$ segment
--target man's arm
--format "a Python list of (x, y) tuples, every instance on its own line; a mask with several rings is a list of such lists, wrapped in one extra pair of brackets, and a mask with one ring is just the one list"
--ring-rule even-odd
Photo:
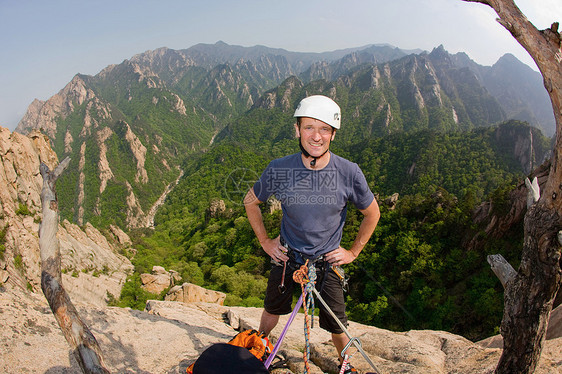
[(347, 250), (341, 246), (337, 249), (328, 253), (325, 257), (327, 261), (334, 265), (342, 265), (350, 263), (356, 259), (372, 235), (377, 225), (380, 218), (380, 210), (376, 199), (373, 199), (373, 202), (366, 208), (360, 211), (364, 216), (359, 228), (356, 238), (350, 249)]
[(258, 200), (252, 187), (245, 196), (244, 203), (249, 222), (264, 251), (274, 260), (278, 262), (284, 262), (288, 260), (288, 257), (285, 253), (286, 249), (281, 245), (279, 236), (273, 240), (269, 238), (262, 218), (261, 210), (259, 206), (262, 202)]

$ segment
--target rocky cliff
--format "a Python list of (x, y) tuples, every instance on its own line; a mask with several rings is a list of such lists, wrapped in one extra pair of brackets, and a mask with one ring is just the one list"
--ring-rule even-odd
[[(2, 234), (0, 258), (0, 284), (7, 288), (26, 289), (35, 292), (40, 292), (40, 260), (38, 236), (38, 230), (41, 219), (41, 209), (40, 194), (42, 186), (42, 178), (39, 171), (41, 161), (52, 169), (58, 164), (57, 156), (52, 150), (48, 137), (37, 132), (32, 132), (27, 136), (0, 128), (0, 217), (0, 227)], [(107, 237), (89, 223), (80, 227), (65, 220), (60, 225), (58, 233), (61, 249), (63, 279), (72, 299), (88, 301), (95, 305), (104, 305), (108, 292), (118, 297), (126, 276), (132, 269), (132, 265), (128, 259), (118, 253), (119, 249), (128, 245), (121, 230), (113, 229), (118, 235), (108, 232)]]
[[(150, 210), (163, 192), (180, 174), (177, 155), (187, 153), (209, 142), (212, 131), (201, 124), (205, 119), (193, 120), (195, 108), (187, 108), (181, 97), (165, 88), (165, 83), (150, 68), (133, 61), (127, 61), (122, 64), (108, 67), (95, 77), (77, 75), (59, 92), (45, 102), (35, 100), (18, 126), (16, 132), (27, 134), (34, 130), (39, 130), (48, 136), (56, 153), (60, 158), (70, 156), (72, 160), (67, 172), (59, 182), (67, 198), (60, 203), (61, 216), (80, 225), (88, 221), (95, 221), (98, 227), (107, 227), (112, 224), (123, 228), (146, 227), (150, 218)], [(155, 112), (166, 113), (154, 125)], [(115, 207), (117, 201), (127, 201), (125, 209)]]

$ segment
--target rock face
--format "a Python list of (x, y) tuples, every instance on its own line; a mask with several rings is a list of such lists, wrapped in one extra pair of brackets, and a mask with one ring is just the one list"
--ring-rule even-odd
[[(141, 311), (112, 307), (98, 307), (77, 302), (79, 312), (99, 343), (107, 366), (114, 373), (181, 373), (211, 344), (228, 341), (238, 332), (231, 326), (236, 324), (244, 328), (254, 328), (258, 326), (262, 308), (227, 307), (204, 303), (186, 303), (150, 300), (145, 311)], [(361, 340), (364, 349), (382, 373), (439, 374), (443, 373), (475, 374), (492, 373), (501, 353), (500, 348), (486, 348), (455, 335), (440, 331), (423, 331), (393, 332), (351, 322), (349, 330), (351, 334)], [(44, 298), (29, 291), (0, 289), (0, 310), (2, 317), (0, 328), (0, 360), (3, 364), (3, 372), (9, 374), (24, 373), (80, 373), (79, 368)], [(289, 360), (289, 369), (277, 370), (276, 374), (303, 373), (302, 353), (304, 346), (303, 315), (298, 313), (281, 345), (280, 353)], [(312, 373), (336, 373), (336, 354), (327, 332), (316, 326), (311, 332)], [(562, 338), (554, 338), (546, 341), (536, 374), (562, 373), (560, 357)], [(351, 362), (363, 373), (372, 370), (359, 353), (355, 353)], [(274, 344), (286, 324), (288, 316), (283, 316), (271, 335)]]
[[(0, 257), (0, 282), (8, 288), (16, 287), (40, 292), (40, 261), (38, 237), (38, 230), (41, 219), (41, 210), (40, 193), (43, 181), (39, 171), (41, 161), (52, 169), (59, 163), (51, 148), (47, 137), (37, 132), (33, 132), (27, 137), (0, 127), (0, 206), (0, 230), (5, 233), (3, 244), (4, 248)], [(88, 222), (83, 229), (65, 220), (59, 227), (57, 236), (60, 242), (63, 278), (65, 286), (73, 300), (86, 300), (95, 305), (105, 305), (108, 292), (115, 296), (119, 295), (126, 276), (134, 268), (129, 260), (117, 253), (117, 243), (112, 243)]]
[(123, 231), (118, 227), (110, 224), (109, 228), (111, 232), (116, 238), (117, 240), (121, 245), (128, 246), (132, 245), (132, 242), (129, 236)]
[[(165, 171), (170, 170), (169, 163), (174, 161), (173, 155), (180, 150), (163, 146), (162, 141), (151, 143), (155, 136), (139, 130), (139, 127), (122, 120), (118, 107), (113, 107), (102, 96), (97, 96), (91, 83), (91, 77), (76, 75), (62, 90), (46, 101), (35, 100), (16, 128), (16, 132), (24, 134), (39, 130), (50, 138), (58, 155), (69, 155), (72, 161), (69, 170), (77, 169), (76, 180), (58, 182), (76, 184), (71, 188), (65, 186), (68, 192), (65, 201), (61, 201), (59, 206), (67, 218), (71, 216), (80, 226), (95, 216), (122, 213), (103, 211), (105, 195), (115, 196), (116, 183), (120, 188), (125, 182), (122, 172), (124, 163), (136, 170), (135, 178), (127, 182), (127, 190), (121, 188), (119, 192), (127, 203), (125, 222), (118, 222), (123, 227), (146, 227), (147, 216), (144, 212), (152, 201), (143, 201), (141, 190), (151, 190), (163, 187), (159, 184), (162, 180), (171, 182), (172, 175)], [(152, 79), (158, 80), (157, 76), (148, 72), (142, 73), (136, 65), (131, 67), (148, 86), (156, 86)], [(174, 101), (175, 111), (182, 111), (185, 118), (185, 107), (178, 96)], [(148, 151), (146, 144), (155, 146), (157, 142), (160, 149), (156, 152)], [(88, 183), (99, 182), (99, 189), (87, 189)], [(147, 169), (147, 158), (150, 165), (159, 164), (151, 173)], [(64, 122), (71, 115), (81, 120)], [(120, 152), (127, 154), (122, 159), (114, 155)], [(113, 68), (108, 68), (100, 77), (111, 72)], [(108, 194), (106, 188), (113, 188), (113, 192)]]
[[(473, 215), (473, 222), (480, 227), (484, 227), (484, 231), (486, 235), (476, 235), (468, 240), (465, 246), (471, 250), (477, 249), (481, 246), (483, 238), (489, 237), (498, 238), (506, 236), (509, 231), (521, 223), (527, 210), (526, 206), (527, 202), (527, 194), (528, 190), (524, 183), (520, 183), (514, 190), (509, 193), (509, 200), (508, 205), (510, 209), (508, 213), (495, 213), (493, 204), (489, 201), (483, 203), (474, 210)], [(543, 188), (548, 178), (549, 168), (549, 163), (544, 163), (529, 175), (529, 179), (532, 180), (536, 177), (541, 188)]]
[(398, 193), (395, 193), (385, 199), (384, 202), (389, 209), (390, 210), (394, 210), (398, 201), (399, 195)]

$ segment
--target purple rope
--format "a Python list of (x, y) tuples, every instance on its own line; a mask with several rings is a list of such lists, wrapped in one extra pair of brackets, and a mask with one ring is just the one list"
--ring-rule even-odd
[(268, 369), (276, 354), (280, 347), (281, 343), (285, 336), (298, 311), (302, 305), (303, 301), (303, 294), (301, 294), (299, 299), (294, 308), (291, 314), (287, 323), (279, 337), (276, 343), (272, 352), (267, 359), (265, 363), (266, 370)]

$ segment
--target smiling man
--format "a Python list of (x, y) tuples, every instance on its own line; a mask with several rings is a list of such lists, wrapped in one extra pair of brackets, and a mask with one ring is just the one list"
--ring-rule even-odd
[[(380, 218), (379, 207), (358, 165), (329, 152), (329, 146), (341, 124), (341, 112), (339, 106), (327, 96), (315, 95), (302, 99), (295, 112), (296, 121), (295, 128), (301, 152), (272, 161), (255, 184), (246, 195), (245, 206), (249, 221), (264, 251), (271, 257), (272, 265), (259, 330), (268, 335), (278, 322), (280, 315), (290, 313), (294, 285), (292, 273), (308, 260), (316, 267), (317, 275), (316, 287), (330, 308), (346, 327), (347, 323), (343, 286), (345, 277), (341, 266), (350, 263), (355, 260), (371, 236)], [(259, 205), (273, 195), (280, 201), (283, 213), (280, 236), (271, 239), (266, 231)], [(340, 246), (348, 202), (352, 202), (364, 215), (357, 236), (349, 250)], [(331, 315), (321, 306), (319, 315), (321, 327), (330, 332), (341, 363), (341, 353), (349, 339)], [(355, 373), (355, 369), (349, 364), (343, 373)]]

